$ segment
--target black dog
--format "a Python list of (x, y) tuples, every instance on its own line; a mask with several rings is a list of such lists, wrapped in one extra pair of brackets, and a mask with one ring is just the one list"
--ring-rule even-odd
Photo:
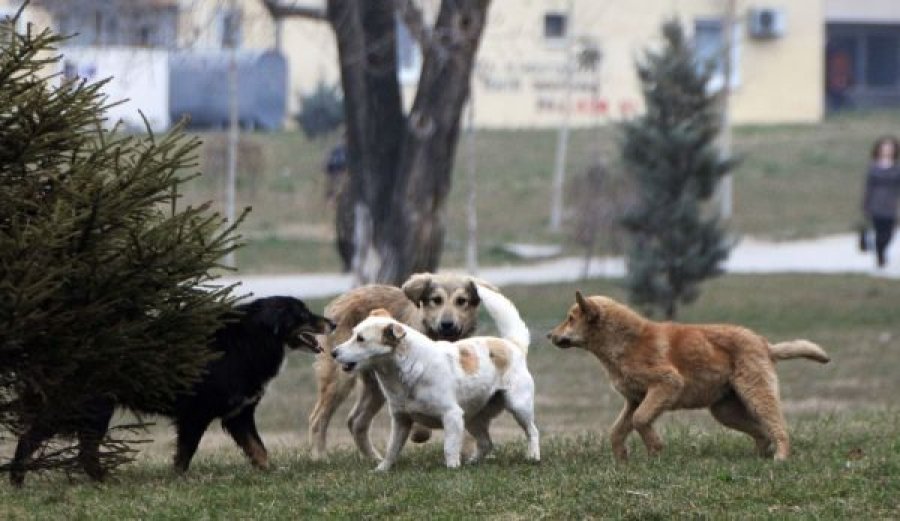
[[(221, 355), (207, 365), (207, 372), (190, 393), (178, 397), (170, 410), (149, 410), (133, 404), (116, 404), (113, 400), (95, 399), (85, 407), (84, 420), (72, 429), (78, 436), (80, 464), (91, 478), (101, 480), (104, 474), (99, 458), (99, 444), (106, 432), (116, 405), (124, 405), (144, 412), (172, 417), (177, 430), (177, 446), (174, 462), (176, 471), (185, 472), (208, 425), (216, 418), (221, 418), (222, 425), (249, 458), (254, 466), (265, 468), (268, 464), (266, 450), (256, 428), (254, 414), (268, 382), (276, 376), (282, 365), (286, 348), (301, 349), (315, 353), (322, 351), (314, 335), (331, 333), (335, 323), (311, 312), (301, 300), (278, 296), (259, 299), (236, 307), (234, 312), (224, 316), (225, 324), (216, 331), (208, 347)], [(41, 444), (61, 430), (36, 422), (19, 440), (11, 466), (11, 482), (19, 487), (24, 481), (24, 464)]]

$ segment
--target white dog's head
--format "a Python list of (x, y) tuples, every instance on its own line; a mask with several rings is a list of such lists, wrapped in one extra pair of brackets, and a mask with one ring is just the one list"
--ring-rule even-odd
[(389, 313), (383, 309), (375, 309), (368, 317), (353, 328), (353, 333), (349, 340), (335, 347), (332, 351), (332, 355), (341, 366), (343, 370), (349, 372), (359, 367), (364, 367), (373, 360), (379, 357), (392, 355), (401, 346), (406, 335), (405, 326), (390, 317)]

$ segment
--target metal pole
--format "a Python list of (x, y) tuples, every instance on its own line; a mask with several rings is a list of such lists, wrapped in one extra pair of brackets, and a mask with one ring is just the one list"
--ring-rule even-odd
[[(227, 145), (227, 175), (226, 214), (229, 224), (235, 221), (236, 205), (237, 150), (239, 139), (238, 75), (237, 70), (237, 53), (236, 28), (237, 4), (236, 0), (229, 0), (229, 24), (225, 30), (229, 31), (227, 44), (229, 48), (228, 69), (229, 127)], [(234, 251), (226, 256), (225, 264), (231, 267), (236, 267), (236, 261)]]
[(573, 67), (573, 24), (574, 0), (569, 0), (567, 4), (565, 46), (565, 79), (564, 102), (562, 120), (558, 134), (551, 199), (550, 230), (556, 232), (561, 231), (564, 186), (568, 143), (570, 127)]
[(470, 86), (467, 115), (467, 127), (466, 131), (468, 160), (467, 165), (467, 231), (466, 264), (467, 271), (471, 274), (476, 274), (478, 269), (478, 255), (477, 251), (478, 233), (476, 195), (477, 194), (476, 147), (474, 120), (474, 92)]
[[(726, 4), (725, 23), (723, 34), (725, 40), (723, 62), (722, 117), (722, 125), (720, 143), (722, 157), (730, 158), (732, 154), (732, 136), (730, 104), (731, 100), (731, 88), (733, 69), (732, 55), (734, 47), (736, 12), (736, 0), (728, 0)], [(720, 190), (721, 216), (726, 219), (731, 219), (733, 212), (733, 179), (730, 173), (724, 176), (721, 181)]]

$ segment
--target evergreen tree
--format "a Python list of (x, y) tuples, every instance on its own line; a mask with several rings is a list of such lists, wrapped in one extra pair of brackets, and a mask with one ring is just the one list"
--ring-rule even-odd
[[(192, 177), (198, 140), (185, 138), (180, 127), (163, 136), (132, 136), (104, 129), (106, 105), (98, 84), (62, 80), (48, 73), (58, 69), (59, 57), (52, 53), (64, 39), (47, 31), (15, 34), (9, 22), (0, 22), (0, 151), (0, 435), (19, 435), (38, 418), (50, 418), (62, 432), (85, 415), (84, 408), (100, 397), (140, 410), (170, 409), (174, 396), (191, 388), (211, 355), (205, 343), (232, 302), (231, 287), (215, 286), (211, 272), (235, 245), (234, 223), (228, 225), (207, 206), (179, 208), (177, 187)], [(29, 468), (65, 467), (74, 463), (75, 452), (59, 445), (39, 453)], [(132, 443), (106, 437), (103, 464), (107, 469), (128, 459)]]
[(735, 165), (730, 158), (724, 158), (715, 143), (721, 124), (719, 95), (710, 92), (711, 64), (699, 63), (678, 21), (669, 21), (662, 25), (664, 44), (659, 52), (647, 51), (637, 67), (646, 109), (643, 115), (623, 124), (622, 157), (637, 189), (637, 200), (622, 222), (632, 238), (626, 261), (628, 270), (626, 281), (631, 300), (649, 313), (661, 309), (667, 318), (674, 318), (679, 304), (692, 302), (699, 295), (699, 284), (704, 280), (722, 273), (722, 264), (735, 242), (727, 233), (716, 210), (710, 202), (719, 181)]

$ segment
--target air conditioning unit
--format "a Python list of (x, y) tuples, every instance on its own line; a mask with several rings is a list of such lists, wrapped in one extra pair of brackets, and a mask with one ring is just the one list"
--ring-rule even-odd
[(763, 39), (771, 39), (783, 36), (786, 26), (786, 16), (783, 9), (773, 8), (755, 8), (749, 10), (748, 19), (748, 28), (749, 34), (752, 38)]

